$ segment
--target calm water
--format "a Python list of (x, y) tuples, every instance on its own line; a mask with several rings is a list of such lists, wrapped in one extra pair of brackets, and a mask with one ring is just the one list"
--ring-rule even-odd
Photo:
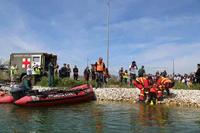
[(0, 105), (0, 133), (13, 133), (11, 132), (20, 133), (48, 133), (52, 132), (58, 133), (65, 132), (69, 133), (71, 132), (76, 133), (74, 132), (90, 133), (94, 132), (101, 133), (118, 133), (147, 132), (182, 132), (200, 132), (200, 109), (185, 108), (160, 105), (156, 106), (152, 106), (141, 104), (128, 103), (114, 102), (102, 102), (95, 101), (91, 102), (67, 106), (64, 105), (60, 106), (49, 107), (31, 108), (23, 108), (17, 107), (11, 104), (9, 105)]

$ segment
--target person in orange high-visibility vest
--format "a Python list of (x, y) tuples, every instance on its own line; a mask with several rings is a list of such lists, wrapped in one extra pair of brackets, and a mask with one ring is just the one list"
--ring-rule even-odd
[(103, 87), (103, 79), (105, 67), (105, 65), (102, 58), (99, 58), (99, 62), (98, 60), (95, 64), (95, 68), (96, 82), (96, 86), (95, 84), (96, 88), (101, 87)]
[[(139, 102), (145, 102), (147, 95), (148, 97), (149, 83), (148, 78), (144, 77), (139, 77), (138, 79), (137, 77), (135, 81), (134, 79), (134, 84), (137, 88), (141, 90), (139, 100)], [(150, 81), (150, 78), (149, 79)]]
[(174, 85), (174, 81), (170, 80), (172, 79), (165, 78), (161, 76), (160, 75), (157, 79), (158, 93), (158, 101), (163, 101), (163, 94), (164, 88), (167, 92), (168, 97), (170, 94), (169, 88), (173, 87)]

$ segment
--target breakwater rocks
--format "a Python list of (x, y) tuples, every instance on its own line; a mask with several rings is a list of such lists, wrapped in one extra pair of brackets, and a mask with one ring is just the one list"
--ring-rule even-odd
[[(117, 101), (134, 102), (132, 103), (138, 102), (140, 91), (139, 89), (135, 88), (96, 88), (92, 89), (94, 90), (97, 100), (102, 100)], [(200, 90), (181, 90), (183, 89), (177, 90), (171, 89), (170, 92), (171, 92), (171, 96), (166, 96), (165, 92), (164, 95), (164, 101), (160, 102), (157, 103), (161, 104), (172, 105), (181, 106), (196, 107), (200, 108)], [(42, 87), (38, 86), (34, 86), (33, 89), (36, 90), (43, 91), (48, 90), (55, 89), (57, 88)], [(5, 91), (7, 96), (8, 94), (9, 96), (10, 88), (9, 86), (5, 87), (5, 86), (0, 88)]]
[[(94, 89), (94, 91), (96, 95), (97, 100), (106, 100), (121, 101), (138, 102), (139, 98), (140, 90), (136, 88), (96, 88), (98, 89)], [(171, 94), (170, 96), (166, 96), (165, 92), (164, 95), (164, 100), (161, 102), (157, 102), (160, 104), (172, 105), (183, 106), (200, 107), (200, 90), (176, 90), (172, 89), (170, 90)]]

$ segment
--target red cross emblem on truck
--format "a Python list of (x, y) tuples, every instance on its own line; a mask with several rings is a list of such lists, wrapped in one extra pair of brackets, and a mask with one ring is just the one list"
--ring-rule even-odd
[(23, 58), (22, 61), (22, 68), (27, 68), (30, 63), (30, 58)]

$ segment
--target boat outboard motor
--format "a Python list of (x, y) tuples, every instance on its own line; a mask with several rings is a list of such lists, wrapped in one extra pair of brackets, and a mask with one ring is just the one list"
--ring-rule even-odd
[(15, 101), (25, 96), (25, 87), (22, 85), (17, 84), (13, 85), (10, 92), (12, 95)]

